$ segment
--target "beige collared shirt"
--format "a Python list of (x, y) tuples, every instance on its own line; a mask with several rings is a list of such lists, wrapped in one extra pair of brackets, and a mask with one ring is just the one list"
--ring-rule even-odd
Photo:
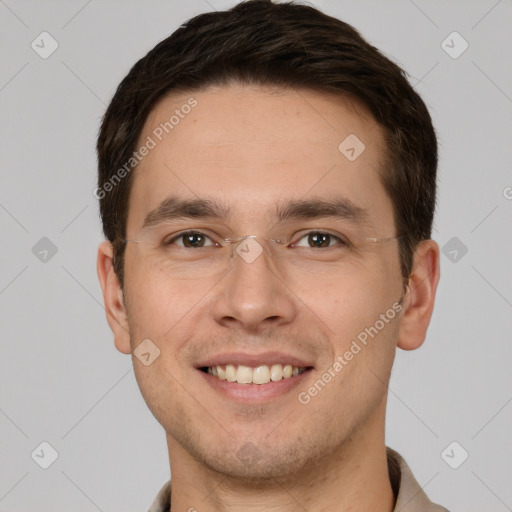
[[(402, 457), (394, 450), (387, 447), (388, 465), (391, 483), (396, 496), (396, 501), (394, 512), (449, 512), (446, 508), (435, 504), (430, 501), (414, 477), (410, 469)], [(162, 488), (155, 499), (148, 512), (170, 512), (171, 483), (169, 480)]]

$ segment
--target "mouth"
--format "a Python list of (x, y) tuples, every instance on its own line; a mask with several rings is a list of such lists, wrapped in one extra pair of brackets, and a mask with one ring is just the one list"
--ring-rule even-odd
[(305, 384), (306, 380), (311, 375), (314, 368), (307, 360), (279, 352), (266, 352), (258, 354), (237, 353), (221, 354), (199, 362), (195, 367), (205, 384), (215, 393), (234, 402), (242, 404), (262, 404), (272, 400), (287, 396), (293, 389)]
[(200, 370), (222, 381), (241, 384), (250, 384), (263, 385), (272, 382), (278, 382), (284, 379), (290, 379), (302, 374), (307, 371), (310, 367), (300, 367), (289, 364), (274, 364), (270, 366), (263, 364), (254, 367), (243, 365), (228, 364), (226, 365), (218, 365), (205, 367), (201, 367)]

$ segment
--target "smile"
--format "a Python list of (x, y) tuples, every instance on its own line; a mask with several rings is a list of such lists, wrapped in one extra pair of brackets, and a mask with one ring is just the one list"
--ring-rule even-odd
[(287, 364), (274, 364), (270, 366), (262, 364), (254, 367), (242, 365), (229, 364), (225, 365), (218, 365), (200, 368), (202, 371), (211, 375), (222, 381), (235, 382), (239, 384), (256, 384), (261, 385), (295, 377), (305, 372), (307, 368), (294, 366)]

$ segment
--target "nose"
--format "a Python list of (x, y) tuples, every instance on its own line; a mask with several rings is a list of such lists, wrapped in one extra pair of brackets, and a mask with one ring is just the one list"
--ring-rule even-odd
[(219, 291), (215, 298), (214, 311), (215, 321), (225, 327), (238, 328), (248, 331), (259, 331), (279, 326), (293, 321), (297, 314), (297, 300), (293, 293), (287, 286), (285, 280), (272, 260), (268, 248), (253, 239), (249, 238), (241, 242), (233, 253), (230, 269), (219, 284)]

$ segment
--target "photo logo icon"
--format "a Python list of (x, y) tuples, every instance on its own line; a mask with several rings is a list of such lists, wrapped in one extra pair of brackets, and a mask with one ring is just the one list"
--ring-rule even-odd
[(34, 461), (37, 464), (43, 469), (48, 469), (57, 459), (59, 455), (55, 449), (49, 442), (43, 441), (35, 448), (31, 454), (31, 457)]
[(441, 48), (453, 59), (457, 59), (467, 50), (469, 46), (468, 42), (464, 39), (460, 33), (454, 31), (447, 36), (441, 43)]
[(59, 46), (57, 41), (47, 32), (43, 31), (32, 41), (31, 46), (34, 51), (43, 59), (47, 59), (57, 50)]
[(453, 441), (443, 450), (441, 454), (441, 458), (453, 469), (457, 469), (469, 458), (469, 454), (459, 442)]

